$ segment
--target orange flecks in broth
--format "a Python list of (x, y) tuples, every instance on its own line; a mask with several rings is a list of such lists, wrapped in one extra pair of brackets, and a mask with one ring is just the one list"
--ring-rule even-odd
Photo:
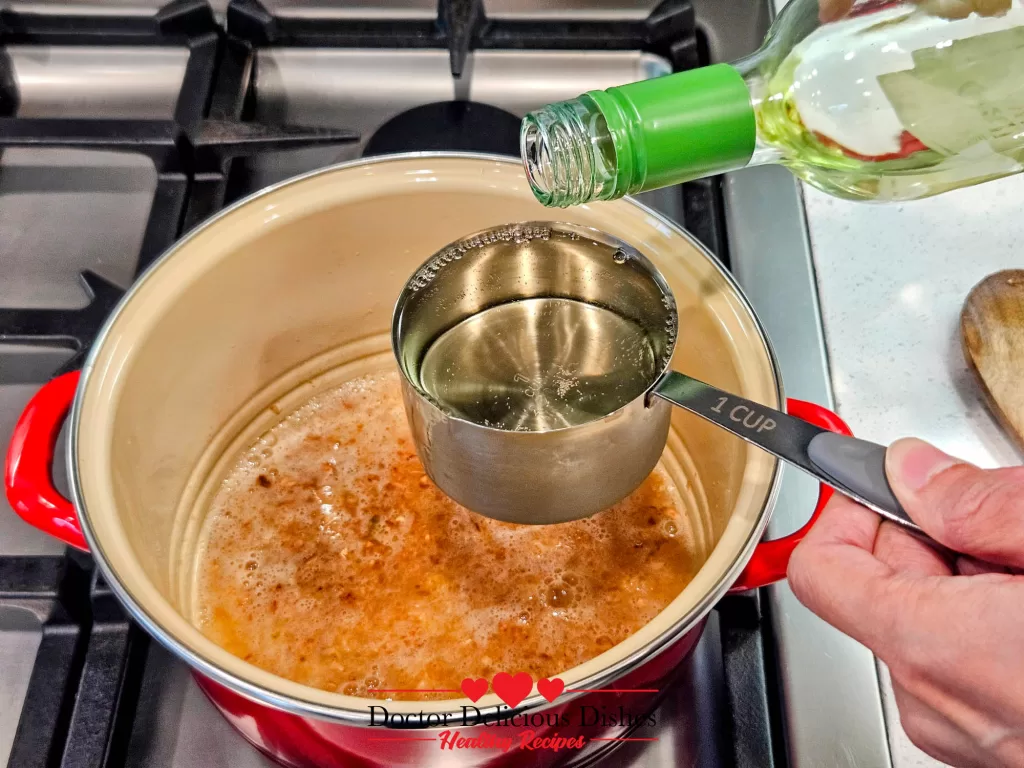
[(284, 420), (249, 451), (227, 477), (212, 504), (197, 571), (198, 623), (206, 635), (229, 651), (270, 672), (310, 686), (355, 695), (400, 698), (453, 698), (447, 694), (374, 694), (366, 689), (457, 689), (464, 677), (490, 677), (498, 671), (528, 671), (535, 679), (558, 674), (609, 649), (648, 622), (682, 591), (699, 566), (678, 491), (660, 466), (628, 499), (589, 519), (551, 526), (519, 526), (475, 515), (446, 497), (425, 475), (408, 432), (397, 372), (360, 378), (316, 398)]

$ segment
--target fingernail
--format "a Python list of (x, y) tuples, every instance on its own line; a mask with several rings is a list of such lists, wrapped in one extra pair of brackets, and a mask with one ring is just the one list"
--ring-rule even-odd
[(914, 438), (905, 438), (895, 442), (888, 448), (886, 458), (886, 469), (891, 479), (900, 483), (912, 491), (917, 491), (924, 487), (931, 479), (941, 472), (960, 462), (956, 459), (925, 442)]

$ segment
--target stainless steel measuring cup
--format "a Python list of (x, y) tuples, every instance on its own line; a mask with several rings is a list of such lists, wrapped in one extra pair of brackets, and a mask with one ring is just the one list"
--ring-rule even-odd
[(890, 519), (917, 530), (892, 493), (884, 472), (884, 446), (837, 434), (668, 369), (676, 342), (677, 310), (668, 284), (650, 261), (630, 245), (597, 230), (564, 223), (532, 222), (498, 227), (465, 237), (434, 254), (410, 279), (397, 300), (392, 325), (392, 344), (401, 370), (404, 402), (417, 451), (429, 477), (452, 499), (485, 516), (517, 523), (557, 523), (589, 516), (617, 502), (636, 489), (657, 464), (667, 440), (672, 403), (689, 410), (796, 466)]

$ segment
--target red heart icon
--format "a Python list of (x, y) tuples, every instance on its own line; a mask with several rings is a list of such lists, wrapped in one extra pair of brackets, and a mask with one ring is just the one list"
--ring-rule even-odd
[(499, 672), (492, 679), (492, 686), (495, 693), (509, 706), (514, 708), (518, 704), (530, 693), (533, 683), (531, 676), (527, 673), (523, 672), (518, 673), (514, 676), (504, 672)]
[(564, 691), (564, 683), (560, 678), (549, 679), (545, 678), (538, 680), (537, 684), (538, 692), (547, 700), (553, 703), (556, 698)]
[(461, 689), (468, 698), (475, 703), (487, 692), (488, 682), (485, 678), (479, 678), (475, 679), (467, 677), (461, 683)]

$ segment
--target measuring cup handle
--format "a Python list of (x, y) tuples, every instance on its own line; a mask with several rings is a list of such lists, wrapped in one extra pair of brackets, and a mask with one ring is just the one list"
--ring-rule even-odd
[(78, 549), (88, 550), (73, 503), (64, 498), (54, 486), (52, 480), (52, 469), (55, 447), (62, 425), (74, 399), (80, 372), (73, 371), (56, 377), (43, 386), (30, 400), (15, 426), (6, 459), (5, 484), (8, 501), (16, 513), (32, 526)]
[[(830, 486), (820, 482), (817, 502), (809, 520), (805, 525), (793, 533), (779, 539), (759, 543), (747, 565), (729, 591), (739, 592), (766, 586), (785, 578), (792, 552), (810, 530), (834, 492)], [(788, 413), (829, 431), (852, 437), (852, 432), (846, 423), (836, 414), (827, 408), (801, 400), (788, 399), (786, 409)]]

